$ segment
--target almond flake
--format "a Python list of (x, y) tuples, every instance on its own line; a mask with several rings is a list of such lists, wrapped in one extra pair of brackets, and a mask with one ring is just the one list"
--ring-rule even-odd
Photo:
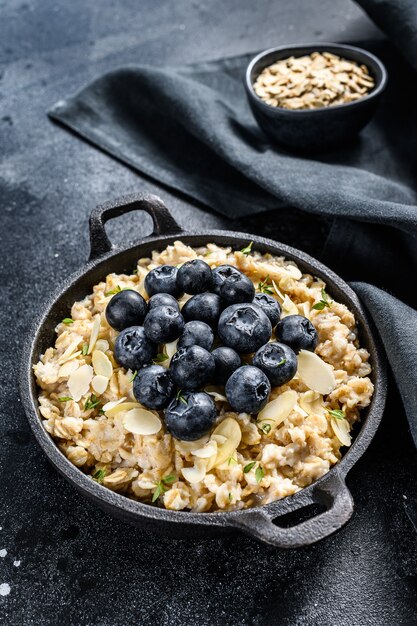
[(97, 375), (106, 376), (109, 380), (112, 376), (113, 372), (113, 368), (112, 364), (110, 360), (105, 353), (99, 350), (94, 350), (92, 354), (92, 363), (94, 370)]
[(195, 450), (197, 450), (204, 446), (208, 441), (207, 436), (204, 436), (199, 439), (194, 441), (175, 440), (175, 444), (181, 451), (190, 452), (192, 453)]
[(204, 460), (197, 459), (193, 467), (182, 468), (181, 471), (184, 477), (189, 483), (194, 484), (201, 482), (206, 475), (207, 465), (206, 461)]
[(70, 360), (65, 362), (65, 364), (61, 365), (61, 366), (59, 370), (59, 378), (68, 378), (79, 366), (79, 362), (75, 360)]
[(298, 399), (298, 394), (293, 390), (289, 390), (279, 395), (276, 399), (275, 399), (268, 403), (266, 405), (258, 414), (257, 422), (261, 429), (265, 425), (269, 425), (271, 428), (270, 432), (272, 432), (286, 419), (293, 409)]
[(157, 415), (143, 408), (133, 408), (127, 412), (123, 420), (123, 424), (126, 430), (134, 434), (141, 435), (149, 435), (156, 434), (161, 429), (162, 425), (161, 421)]
[(89, 365), (85, 364), (80, 367), (75, 371), (71, 374), (68, 380), (68, 387), (70, 395), (75, 402), (78, 402), (89, 390), (90, 384), (93, 377), (93, 368)]
[(109, 379), (105, 376), (101, 375), (97, 375), (92, 378), (91, 384), (92, 388), (96, 394), (101, 395), (106, 391), (109, 381)]
[(107, 417), (112, 417), (122, 411), (128, 411), (132, 409), (137, 409), (142, 408), (140, 404), (132, 401), (126, 402), (119, 402), (113, 406), (109, 409), (102, 407)]
[(297, 305), (290, 299), (288, 295), (285, 295), (282, 304), (282, 317), (285, 317), (289, 315), (298, 315), (299, 313)]
[(174, 341), (166, 344), (165, 345), (165, 352), (169, 359), (161, 363), (162, 365), (166, 364), (169, 365), (170, 361), (176, 352), (177, 350), (178, 339)]
[(81, 351), (78, 351), (71, 354), (64, 360), (60, 359), (59, 362), (59, 363), (64, 364), (70, 361), (72, 361), (81, 355)]
[(323, 404), (323, 400), (322, 395), (315, 391), (310, 390), (300, 395), (299, 403), (302, 409), (309, 415), (314, 414), (316, 415), (325, 414), (326, 410)]
[(347, 446), (347, 447), (351, 445), (350, 424), (346, 419), (340, 419), (331, 417), (331, 425), (334, 433), (342, 445)]
[(100, 314), (97, 314), (95, 317), (93, 322), (87, 354), (91, 354), (95, 346), (96, 341), (97, 341), (100, 330), (101, 320)]
[(217, 454), (217, 443), (215, 440), (211, 440), (204, 446), (196, 450), (192, 451), (192, 455), (197, 457), (199, 458), (208, 459)]
[[(225, 462), (235, 451), (240, 444), (242, 433), (238, 422), (232, 418), (225, 418), (215, 429), (213, 432), (213, 436), (220, 435), (226, 438), (226, 442), (218, 444), (218, 449), (216, 457), (214, 461), (214, 466), (218, 466)], [(211, 469), (210, 465), (208, 469)]]
[(308, 388), (325, 396), (335, 389), (336, 383), (332, 367), (321, 359), (318, 355), (313, 352), (301, 350), (298, 356), (298, 372), (300, 379)]
[(108, 341), (103, 339), (100, 339), (96, 341), (95, 348), (97, 350), (101, 350), (99, 351), (106, 352), (108, 349), (109, 351), (109, 345)]
[(221, 387), (213, 386), (208, 386), (204, 388), (204, 390), (207, 394), (212, 396), (215, 401), (227, 402), (227, 399), (223, 393), (221, 393), (222, 389)]
[(296, 280), (300, 280), (302, 278), (302, 274), (298, 267), (297, 267), (293, 265), (287, 265), (285, 268), (289, 275)]
[(122, 398), (116, 401), (111, 401), (105, 404), (102, 408), (103, 411), (106, 412), (112, 409), (116, 406), (122, 403), (126, 400), (126, 397), (122, 397)]
[(82, 340), (82, 338), (80, 335), (76, 335), (76, 336), (70, 344), (63, 353), (58, 360), (58, 363), (61, 364), (65, 363), (68, 359), (74, 358), (72, 355), (76, 350), (79, 344)]

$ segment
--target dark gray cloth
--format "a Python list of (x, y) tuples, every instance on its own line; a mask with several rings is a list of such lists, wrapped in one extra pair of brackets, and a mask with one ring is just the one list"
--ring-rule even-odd
[(385, 43), (377, 45), (363, 45), (380, 56), (389, 69), (389, 85), (380, 109), (371, 124), (351, 144), (315, 157), (297, 156), (271, 145), (253, 119), (244, 94), (243, 77), (250, 55), (173, 69), (138, 66), (118, 69), (99, 78), (76, 94), (55, 104), (49, 115), (113, 156), (152, 177), (201, 201), (213, 209), (233, 218), (273, 210), (267, 219), (284, 220), (288, 206), (300, 210), (299, 237), (290, 242), (296, 247), (302, 240), (305, 212), (326, 224), (327, 234), (316, 246), (316, 255), (347, 279), (370, 283), (355, 286), (374, 319), (386, 347), (387, 355), (400, 389), (416, 444), (417, 438), (417, 293), (413, 282), (417, 271), (417, 185), (415, 180), (417, 153), (415, 74), (393, 47)]

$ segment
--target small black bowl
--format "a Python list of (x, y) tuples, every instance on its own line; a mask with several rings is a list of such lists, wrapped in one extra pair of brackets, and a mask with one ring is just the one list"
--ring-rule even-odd
[[(277, 47), (260, 53), (249, 63), (246, 73), (245, 86), (252, 111), (261, 128), (274, 140), (290, 149), (307, 151), (328, 148), (352, 139), (370, 120), (375, 111), (387, 81), (387, 71), (379, 59), (367, 51), (353, 46), (329, 43), (315, 43)], [(290, 110), (283, 108), (277, 108), (267, 104), (255, 93), (253, 85), (262, 70), (275, 62), (292, 56), (297, 57), (311, 54), (316, 51), (332, 53), (346, 59), (366, 65), (375, 82), (375, 86), (369, 94), (354, 102), (315, 109), (301, 110)]]

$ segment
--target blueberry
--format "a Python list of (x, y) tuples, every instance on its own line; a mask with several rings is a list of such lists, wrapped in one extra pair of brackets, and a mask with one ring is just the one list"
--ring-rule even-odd
[(284, 344), (276, 342), (270, 342), (260, 348), (255, 354), (253, 358), (253, 364), (264, 372), (268, 378), (272, 386), (278, 386), (283, 385), (291, 380), (294, 376), (297, 370), (297, 358), (295, 352), (288, 346)]
[(146, 335), (151, 341), (158, 344), (171, 342), (178, 338), (182, 333), (184, 328), (184, 320), (178, 308), (170, 306), (161, 306), (151, 309), (147, 315), (144, 322), (144, 328)]
[(228, 305), (247, 302), (251, 302), (253, 300), (255, 293), (255, 288), (251, 280), (244, 274), (239, 275), (233, 274), (226, 279), (222, 284), (220, 288), (220, 295), (223, 301)]
[(161, 366), (157, 365), (151, 365), (141, 369), (135, 377), (133, 385), (133, 392), (136, 399), (144, 406), (150, 409), (159, 410), (165, 408), (173, 397), (175, 388), (168, 371)]
[(143, 326), (132, 326), (121, 331), (116, 340), (114, 350), (114, 354), (117, 361), (123, 368), (134, 370), (138, 370), (144, 365), (150, 362), (156, 354), (157, 346), (149, 340), (145, 334)]
[(318, 343), (318, 335), (315, 328), (308, 318), (300, 315), (290, 315), (283, 318), (278, 324), (275, 330), (276, 338), (283, 343), (291, 347), (296, 354), (302, 349), (312, 351), (314, 351)]
[(239, 413), (258, 413), (265, 405), (268, 401), (271, 389), (270, 383), (266, 375), (259, 369), (253, 366), (242, 366), (235, 371), (230, 377), (227, 382), (225, 388), (226, 397), (232, 409)]
[(255, 351), (269, 340), (272, 332), (272, 328), (270, 320), (260, 307), (252, 303), (246, 304), (237, 304), (230, 306), (224, 310), (220, 317), (218, 327), (218, 334), (223, 343), (241, 353), (250, 353)]
[(142, 296), (136, 291), (128, 289), (129, 290), (123, 290), (113, 296), (107, 305), (105, 313), (107, 321), (111, 327), (116, 330), (120, 331), (131, 326), (142, 324), (146, 313), (146, 302)]
[(172, 358), (170, 369), (172, 379), (179, 388), (183, 390), (195, 390), (212, 380), (215, 368), (215, 361), (212, 354), (200, 346), (194, 345), (193, 346), (182, 348), (176, 352)]
[(178, 270), (176, 267), (168, 265), (162, 265), (150, 271), (146, 276), (144, 284), (147, 294), (151, 296), (157, 293), (162, 293), (169, 294), (175, 297), (179, 297), (181, 295), (181, 291), (177, 284), (177, 278)]
[(161, 306), (170, 306), (175, 307), (179, 309), (179, 306), (176, 298), (169, 294), (165, 293), (157, 293), (151, 297), (148, 302), (147, 308), (148, 312), (154, 308)]
[(231, 348), (225, 346), (221, 346), (213, 350), (212, 354), (215, 360), (215, 365), (214, 382), (224, 385), (227, 381), (233, 372), (241, 366), (241, 360), (239, 355)]
[(222, 265), (215, 268), (212, 271), (213, 284), (212, 291), (220, 296), (220, 290), (221, 286), (226, 279), (233, 275), (240, 276), (243, 274), (235, 267), (230, 265)]
[(212, 329), (204, 322), (193, 320), (185, 324), (183, 333), (180, 338), (177, 345), (177, 349), (194, 345), (200, 346), (208, 350), (210, 350), (213, 344), (214, 336)]
[(171, 435), (177, 439), (188, 441), (193, 441), (198, 439), (210, 431), (216, 420), (217, 416), (217, 410), (214, 402), (210, 395), (204, 392), (183, 393), (171, 402), (165, 412), (165, 421), (167, 428)]
[(185, 263), (179, 268), (177, 278), (177, 283), (180, 289), (184, 292), (192, 295), (204, 292), (210, 290), (213, 282), (212, 273), (210, 266), (202, 260), (198, 259), (194, 259)]
[(256, 294), (253, 300), (253, 303), (259, 306), (263, 310), (270, 320), (273, 328), (276, 326), (280, 319), (281, 311), (280, 305), (277, 300), (268, 294), (262, 293), (256, 293)]
[(205, 322), (212, 327), (216, 327), (221, 311), (221, 299), (217, 294), (206, 292), (204, 293), (195, 295), (186, 302), (182, 309), (182, 313), (186, 321), (196, 320)]

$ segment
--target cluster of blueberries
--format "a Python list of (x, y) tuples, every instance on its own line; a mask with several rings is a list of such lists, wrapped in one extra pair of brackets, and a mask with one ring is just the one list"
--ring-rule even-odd
[[(287, 316), (280, 320), (280, 305), (271, 295), (261, 292), (256, 293), (252, 281), (235, 267), (224, 265), (212, 269), (202, 260), (196, 259), (185, 263), (180, 267), (162, 265), (150, 271), (145, 278), (145, 289), (150, 298), (148, 302), (135, 290), (123, 290), (112, 297), (106, 309), (106, 318), (111, 327), (120, 331), (115, 343), (115, 357), (121, 366), (137, 372), (133, 386), (134, 395), (141, 404), (150, 409), (164, 410), (166, 426), (173, 437), (189, 441), (196, 440), (208, 432), (218, 416), (215, 404), (210, 395), (200, 390), (209, 383), (224, 385), (226, 398), (234, 411), (256, 414), (267, 404), (272, 386), (283, 385), (293, 378), (297, 369), (297, 353), (302, 349), (314, 351), (318, 341), (317, 332), (309, 320), (301, 315)], [(167, 344), (178, 339), (177, 350), (171, 360), (169, 369), (152, 363), (157, 354), (158, 344)], [(179, 311), (178, 299), (185, 293), (192, 296)], [(252, 364), (242, 364), (241, 355), (252, 355)], [(276, 340), (269, 342), (274, 328)], [(215, 339), (219, 346), (211, 351)]]

